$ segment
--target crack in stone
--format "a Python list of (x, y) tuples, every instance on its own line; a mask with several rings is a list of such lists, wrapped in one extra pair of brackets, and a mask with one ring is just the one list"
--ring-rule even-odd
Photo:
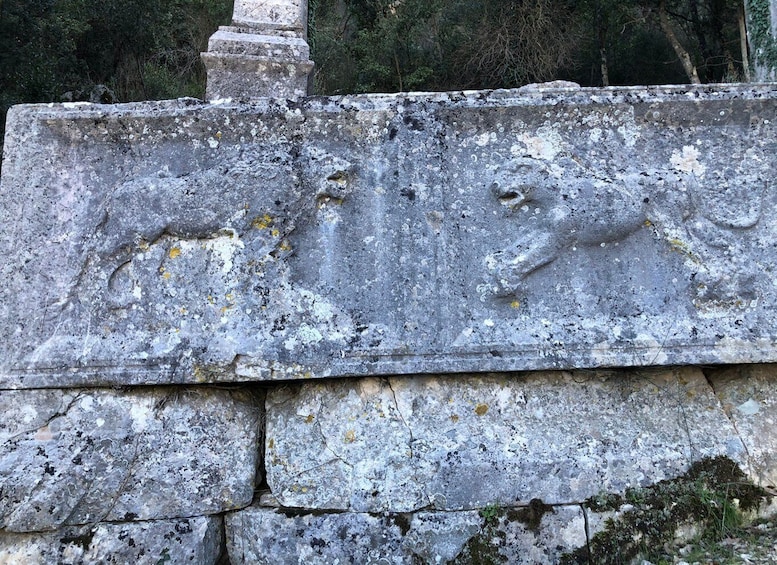
[(353, 469), (353, 464), (351, 464), (344, 458), (335, 451), (329, 444), (327, 440), (325, 435), (321, 429), (320, 422), (319, 424), (318, 419), (314, 424), (320, 436), (325, 449), (333, 455), (335, 459), (334, 459), (305, 471), (300, 472), (300, 474), (316, 469), (320, 468), (336, 460), (338, 460), (347, 466), (351, 469)]
[[(65, 416), (72, 408), (84, 395), (84, 393), (79, 392), (70, 400), (65, 408), (58, 407), (56, 412), (39, 425), (35, 427), (21, 431), (7, 438), (3, 443), (6, 444), (13, 441), (21, 436), (34, 432), (48, 426), (56, 419)], [(37, 389), (40, 390), (48, 390), (46, 389)]]
[(688, 420), (688, 416), (685, 407), (682, 402), (682, 395), (680, 391), (681, 387), (679, 377), (676, 371), (673, 371), (673, 378), (674, 391), (668, 386), (662, 386), (649, 377), (644, 375), (644, 380), (648, 382), (662, 392), (666, 394), (673, 400), (676, 405), (678, 413), (678, 418), (688, 441), (689, 457), (689, 464), (698, 459), (698, 452), (694, 445)]
[(752, 457), (748, 448), (747, 444), (744, 440), (740, 432), (734, 419), (733, 419), (725, 408), (721, 399), (716, 392), (715, 387), (708, 373), (704, 368), (699, 368), (706, 381), (722, 412), (729, 421), (737, 436), (744, 450), (748, 465), (753, 475), (755, 475), (755, 468)]
[(127, 466), (127, 471), (125, 476), (117, 488), (116, 493), (112, 500), (107, 510), (103, 513), (102, 517), (94, 521), (93, 524), (100, 522), (104, 522), (114, 509), (117, 504), (119, 499), (123, 493), (125, 487), (133, 475), (133, 469), (138, 460), (141, 440), (148, 432), (142, 431), (136, 438), (134, 442), (134, 449), (132, 457)]
[(689, 458), (691, 463), (698, 459), (698, 451), (694, 446), (687, 414), (686, 408), (682, 401), (680, 378), (676, 371), (674, 371), (674, 381), (676, 392), (674, 396), (682, 423), (683, 429), (687, 437), (690, 457)]
[(588, 514), (588, 510), (582, 502), (579, 505), (583, 516), (585, 536), (586, 540), (586, 549), (588, 556), (588, 563), (592, 562), (591, 543), (592, 536), (590, 531), (590, 527)]
[[(409, 455), (412, 471), (412, 479), (418, 485), (418, 468), (414, 463), (416, 459), (413, 446), (415, 441), (413, 431), (401, 411), (391, 377), (385, 379), (388, 387), (391, 392), (395, 407), (396, 412), (404, 425), (407, 429), (410, 439), (408, 446)], [(437, 498), (436, 493), (430, 495), (424, 491), (423, 495), (427, 498), (428, 504), (420, 508), (416, 509), (416, 511), (435, 508)]]
[(407, 422), (399, 407), (399, 406), (395, 391), (392, 384), (392, 378), (386, 379), (388, 387), (391, 392), (393, 400), (395, 405), (395, 409), (399, 417), (404, 425), (407, 429), (410, 437), (410, 441), (408, 446), (410, 454), (411, 462), (415, 458), (413, 450), (413, 444), (415, 440), (412, 429)]
[(352, 465), (347, 462), (340, 457), (333, 453), (334, 457), (322, 463), (316, 465), (312, 467), (307, 468), (290, 475), (290, 477), (295, 479), (300, 477), (310, 472), (326, 467), (326, 466), (339, 461), (352, 468)]

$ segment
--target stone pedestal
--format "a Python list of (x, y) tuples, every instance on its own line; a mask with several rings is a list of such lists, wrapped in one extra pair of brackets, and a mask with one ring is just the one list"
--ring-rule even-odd
[(314, 62), (309, 60), (309, 49), (306, 39), (307, 0), (276, 0), (265, 2), (253, 0), (236, 0), (234, 8), (232, 26), (222, 26), (209, 40), (208, 52), (201, 54), (207, 70), (207, 82), (206, 97), (210, 100), (225, 98), (240, 99), (262, 97), (294, 98), (306, 95)]

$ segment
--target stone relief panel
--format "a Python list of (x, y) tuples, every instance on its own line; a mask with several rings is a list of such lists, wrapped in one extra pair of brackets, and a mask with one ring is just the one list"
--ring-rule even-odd
[[(473, 186), (491, 194), (493, 220), (479, 231), (468, 228), (474, 239), (468, 248), (481, 249), (497, 234), (502, 243), (484, 256), (484, 281), (476, 287), (471, 280), (459, 291), (463, 297), (478, 293), (452, 342), (464, 348), (483, 347), (495, 357), (511, 356), (518, 351), (564, 365), (570, 357), (569, 345), (581, 340), (596, 346), (586, 353), (593, 361), (609, 359), (615, 348), (638, 364), (663, 362), (672, 348), (681, 349), (705, 331), (712, 342), (731, 334), (720, 327), (731, 323), (754, 334), (761, 332), (757, 302), (773, 300), (772, 259), (761, 253), (770, 247), (771, 227), (758, 225), (765, 207), (775, 206), (769, 192), (772, 160), (760, 145), (761, 134), (731, 125), (692, 129), (693, 146), (678, 138), (679, 147), (656, 151), (668, 133), (635, 126), (633, 115), (594, 111), (568, 122), (559, 119), (538, 125), (499, 112), (491, 133), (471, 135), (461, 131), (451, 160), (463, 162), (456, 174), (460, 193), (471, 191)], [(763, 258), (754, 262), (753, 253)]]
[(8, 237), (3, 241), (2, 340), (5, 353), (0, 378), (8, 386), (231, 381), (381, 374), (482, 371), (774, 360), (775, 228), (769, 219), (777, 204), (773, 188), (777, 139), (772, 92), (766, 88), (702, 91), (696, 99), (679, 90), (641, 91), (637, 89), (524, 94), (513, 92), (310, 99), (303, 102), (258, 101), (252, 105), (200, 105), (185, 101), (113, 108), (28, 106), (11, 112), (2, 184), (2, 218)]

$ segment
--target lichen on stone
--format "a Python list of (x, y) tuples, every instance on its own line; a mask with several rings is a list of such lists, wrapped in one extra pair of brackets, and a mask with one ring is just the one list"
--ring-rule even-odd
[(669, 480), (665, 480), (648, 487), (627, 489), (624, 495), (604, 493), (588, 499), (583, 505), (590, 512), (617, 512), (616, 516), (606, 520), (604, 529), (591, 537), (587, 546), (562, 556), (560, 563), (564, 565), (591, 563), (602, 565), (626, 563), (638, 558), (656, 561), (663, 557), (664, 547), (674, 542), (680, 531), (684, 529), (696, 532), (699, 538), (713, 540), (724, 538), (732, 529), (741, 525), (748, 513), (756, 511), (771, 495), (762, 488), (752, 483), (734, 461), (724, 456), (705, 458), (693, 463), (685, 475)]

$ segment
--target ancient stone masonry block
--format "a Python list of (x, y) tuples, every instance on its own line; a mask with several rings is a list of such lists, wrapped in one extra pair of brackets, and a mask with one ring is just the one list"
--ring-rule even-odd
[(18, 106), (9, 113), (0, 205), (4, 237), (0, 239), (0, 388), (284, 379), (314, 377), (775, 361), (777, 292), (774, 282), (777, 224), (767, 220), (775, 209), (774, 172), (777, 168), (777, 91), (771, 85), (690, 88), (550, 89), (419, 95), (375, 95), (209, 104), (189, 100), (121, 106)]
[(10, 533), (54, 530), (60, 527), (106, 521), (129, 521), (205, 515), (245, 506), (252, 501), (258, 463), (259, 409), (249, 396), (225, 391), (156, 389), (129, 393), (75, 389), (64, 393), (60, 390), (0, 391), (0, 506), (0, 527)]
[(233, 26), (223, 26), (209, 39), (208, 52), (202, 54), (202, 59), (207, 71), (207, 88), (206, 97), (210, 100), (224, 98), (287, 97), (301, 97), (307, 94), (310, 75), (313, 69), (313, 63), (309, 58), (309, 48), (306, 41), (307, 29), (307, 0), (238, 0), (234, 3)]
[(409, 512), (428, 507), (450, 511), (530, 503), (535, 497), (550, 505), (580, 502), (601, 492), (622, 492), (629, 487), (642, 486), (683, 474), (692, 462), (704, 456), (726, 455), (743, 464), (746, 460), (744, 447), (700, 370), (686, 369), (627, 373), (612, 372), (533, 373), (519, 379), (508, 375), (426, 377), (346, 380), (290, 386), (271, 391), (267, 397), (266, 468), (269, 487), (282, 506), (367, 512)]
[(181, 565), (186, 564), (211, 565), (216, 563), (222, 551), (223, 524), (220, 517), (200, 517), (156, 521), (118, 524), (102, 523), (91, 526), (71, 527), (48, 533), (18, 534), (0, 532), (0, 563), (12, 565), (90, 565), (94, 564)]
[(258, 563), (321, 565), (335, 563), (371, 563), (385, 565), (409, 565), (417, 563), (509, 563), (517, 565), (557, 562), (561, 554), (585, 545), (585, 526), (580, 507), (549, 508), (532, 519), (528, 509), (489, 508), (483, 511), (447, 512), (422, 512), (411, 515), (392, 515), (378, 516), (360, 513), (344, 513), (289, 515), (269, 508), (251, 507), (241, 511), (228, 514), (226, 518), (227, 545), (230, 561), (234, 565)]
[(721, 402), (726, 413), (731, 419), (747, 450), (748, 464), (745, 468), (752, 479), (759, 485), (773, 489), (777, 486), (777, 437), (774, 432), (777, 428), (777, 365), (742, 365), (736, 367), (708, 372), (708, 376)]
[(307, 0), (235, 0), (233, 11), (233, 23), (252, 28), (271, 29), (273, 28), (286, 31), (299, 31), (307, 29), (307, 12), (308, 4)]

